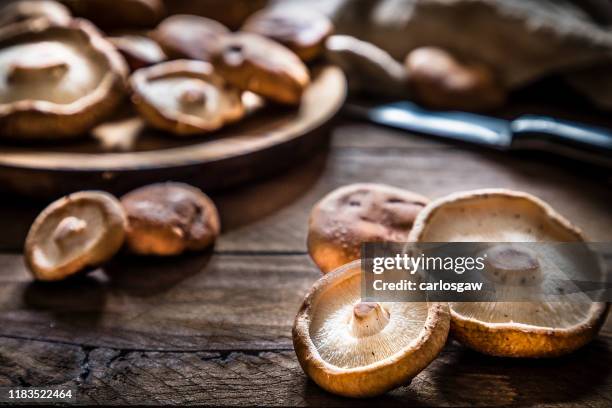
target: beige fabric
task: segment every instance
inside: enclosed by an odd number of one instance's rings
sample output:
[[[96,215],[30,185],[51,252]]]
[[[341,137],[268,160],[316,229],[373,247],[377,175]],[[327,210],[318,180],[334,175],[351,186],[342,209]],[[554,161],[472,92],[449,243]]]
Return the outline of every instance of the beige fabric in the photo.
[[[470,0],[327,0],[311,2],[334,18],[338,33],[349,34],[373,43],[390,53],[395,59],[402,60],[408,52],[417,47],[431,45],[444,47],[462,57],[485,63],[494,68],[507,88],[512,89],[522,86],[549,74],[560,73],[567,77],[569,83],[600,106],[612,109],[612,92],[605,91],[612,89],[612,27],[607,27],[594,19],[602,20],[601,8],[607,6],[603,0]],[[595,2],[601,10],[594,12]],[[612,1],[608,4],[612,11]]]

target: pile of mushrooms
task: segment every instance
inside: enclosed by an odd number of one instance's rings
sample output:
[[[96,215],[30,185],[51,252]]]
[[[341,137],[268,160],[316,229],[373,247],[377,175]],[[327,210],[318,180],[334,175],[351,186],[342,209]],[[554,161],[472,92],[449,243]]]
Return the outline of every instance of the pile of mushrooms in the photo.
[[[571,352],[585,345],[596,336],[608,313],[608,304],[588,299],[526,302],[394,303],[371,302],[361,299],[361,260],[357,260],[322,275],[308,292],[296,317],[293,330],[293,338],[296,354],[305,373],[323,388],[336,394],[353,397],[364,397],[378,395],[398,386],[406,385],[440,353],[448,335],[470,348],[482,353],[497,356],[530,358],[553,357]],[[495,243],[495,247],[487,248],[487,272],[494,281],[526,286],[553,285],[551,275],[554,271],[547,259],[537,252],[521,247],[520,242],[584,242],[583,233],[545,203],[529,194],[500,189],[491,189],[457,193],[428,203],[418,214],[406,242],[472,242]],[[331,193],[314,207],[310,223],[320,218],[321,207],[329,206],[335,201],[327,197],[345,197],[348,186]],[[349,228],[346,214],[340,214],[332,221],[333,213],[326,216],[326,224],[338,229]],[[365,207],[361,209],[361,217],[367,216],[370,223],[380,222],[370,216],[380,210]],[[310,251],[310,255],[318,265],[326,264],[322,253]],[[314,232],[328,244],[334,241],[333,234],[327,239]],[[372,192],[381,187],[358,185]],[[331,253],[331,262],[338,257]]]
[[[50,0],[21,0],[0,8],[0,138],[24,141],[43,140],[47,141],[88,136],[100,123],[125,110],[124,103],[128,98],[147,124],[170,135],[182,136],[204,134],[218,130],[246,116],[242,99],[253,100],[251,92],[261,96],[256,105],[261,106],[261,100],[297,106],[310,81],[310,73],[305,63],[313,61],[322,54],[324,41],[334,29],[328,18],[313,11],[302,14],[293,10],[286,12],[265,8],[245,24],[243,31],[233,32],[220,22],[194,15],[173,15],[166,18],[166,11],[161,0],[122,0],[114,3],[112,17],[106,10],[109,2],[94,0],[65,0],[63,4]],[[283,22],[283,32],[269,29],[275,22]]]

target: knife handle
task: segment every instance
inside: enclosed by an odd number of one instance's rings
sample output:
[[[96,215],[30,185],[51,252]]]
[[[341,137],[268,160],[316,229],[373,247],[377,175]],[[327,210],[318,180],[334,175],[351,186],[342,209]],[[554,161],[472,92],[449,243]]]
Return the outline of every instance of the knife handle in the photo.
[[[514,120],[511,125],[513,136],[512,148],[542,148],[559,150],[565,155],[572,150],[578,155],[587,154],[593,154],[605,156],[612,160],[612,131],[602,128],[569,121],[565,121],[549,117],[530,115],[525,115]]]

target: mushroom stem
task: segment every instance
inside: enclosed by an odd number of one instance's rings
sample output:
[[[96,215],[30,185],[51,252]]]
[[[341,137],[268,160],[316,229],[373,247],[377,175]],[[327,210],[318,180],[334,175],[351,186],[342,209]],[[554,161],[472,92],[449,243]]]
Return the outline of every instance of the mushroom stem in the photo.
[[[486,255],[486,275],[494,282],[506,285],[529,286],[541,281],[541,276],[540,264],[535,253],[527,248],[514,245],[505,245],[498,245],[485,251]]]
[[[353,313],[350,320],[350,326],[352,334],[356,337],[360,338],[373,335],[383,330],[389,322],[390,318],[389,312],[378,302],[359,302],[353,306]]]
[[[180,102],[185,105],[191,105],[189,106],[198,105],[203,105],[206,101],[206,96],[203,90],[199,89],[188,89],[183,92],[180,96]]]
[[[87,226],[87,222],[85,220],[72,216],[68,216],[61,221],[56,227],[52,235],[52,239],[57,243],[59,247],[63,249],[71,238],[81,234],[85,230]]]
[[[43,80],[61,78],[68,70],[68,65],[62,61],[38,61],[22,61],[14,64],[9,67],[9,71],[7,77],[10,82],[14,82],[32,80]]]

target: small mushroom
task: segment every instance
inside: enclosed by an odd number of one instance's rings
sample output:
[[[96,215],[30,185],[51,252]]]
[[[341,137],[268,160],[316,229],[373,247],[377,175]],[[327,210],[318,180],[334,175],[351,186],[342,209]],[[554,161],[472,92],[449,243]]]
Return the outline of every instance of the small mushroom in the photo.
[[[115,0],[111,2],[107,0],[61,0],[72,12],[76,16],[91,20],[95,25],[104,29],[133,28],[149,28],[154,26],[162,20],[166,13],[163,0]]]
[[[426,105],[441,109],[485,110],[499,107],[505,102],[506,96],[505,91],[489,68],[481,64],[461,62],[448,52],[442,49],[434,47],[422,47],[414,50],[406,57],[405,64],[408,74],[409,85],[417,100]]]
[[[36,279],[47,281],[60,280],[79,272],[102,264],[111,258],[121,247],[124,241],[126,226],[126,216],[118,200],[108,193],[97,191],[83,191],[66,196],[52,203],[38,215],[30,229],[25,242],[25,256],[26,264]]]
[[[271,0],[233,0],[229,1],[219,0],[166,0],[165,4],[168,10],[168,15],[183,14],[202,16],[217,21],[233,30],[239,29],[249,15],[269,4]]]
[[[167,57],[159,45],[153,40],[143,35],[138,35],[129,34],[117,36],[107,38],[124,57],[132,71],[159,63],[166,60]]]
[[[124,207],[128,217],[127,244],[128,249],[134,253],[144,255],[155,255],[164,256],[177,255],[186,251],[200,251],[211,245],[219,234],[220,230],[220,221],[216,207],[210,198],[197,188],[186,184],[169,182],[149,185],[135,190],[122,197],[121,202]]]
[[[213,54],[219,47],[221,38],[229,33],[229,29],[217,21],[202,17],[191,15],[174,15],[163,20],[151,34],[152,38],[157,41],[167,55],[172,59],[177,59],[182,58],[206,61],[210,61]]]
[[[299,105],[303,93],[310,82],[310,75],[307,68],[297,55],[281,44],[257,34],[244,32],[240,32],[230,35],[224,36],[218,50],[213,56],[212,61],[218,71],[228,82],[241,89],[250,91],[278,103],[290,105]]]
[[[372,397],[407,384],[437,356],[445,344],[449,330],[450,319],[448,305],[444,303],[406,302],[389,303],[367,302],[361,300],[361,274],[360,261],[355,261],[320,278],[308,293],[296,317],[293,329],[293,344],[300,364],[307,375],[321,387],[332,393],[349,397]]]
[[[69,22],[71,18],[71,13],[66,7],[56,1],[48,0],[20,0],[8,4],[0,10],[0,27],[33,19],[43,18],[51,21],[56,24],[65,24]]]
[[[545,288],[553,284],[558,267],[552,260],[560,258],[559,254],[544,256],[520,243],[539,242],[581,242],[586,239],[579,230],[545,203],[529,194],[500,189],[472,191],[454,194],[432,202],[419,214],[409,238],[415,242],[479,242],[494,243],[494,247],[485,250],[489,257],[486,261],[489,276],[494,283],[523,286],[523,290],[535,287]],[[578,298],[547,302],[543,301],[525,302],[467,302],[451,303],[451,333],[465,345],[486,354],[509,357],[551,357],[571,352],[586,344],[597,334],[607,315],[609,305],[586,298]],[[543,289],[537,293],[547,293]]]
[[[333,24],[327,16],[311,8],[291,6],[265,8],[249,17],[242,27],[242,31],[251,32],[262,35],[283,44],[294,52],[305,62],[309,62],[320,56],[323,51],[325,41],[332,33],[334,29]]]
[[[134,92],[132,99],[137,109],[151,126],[182,136],[206,133],[219,129],[225,124],[239,120],[245,113],[240,91],[229,85],[219,76],[215,74],[211,65],[202,61],[176,60],[163,63],[136,71],[132,76],[130,82]]]
[[[128,70],[124,60],[90,23],[83,20],[72,20],[69,24],[61,25],[40,19],[9,26],[0,32],[0,135],[7,138],[20,139],[58,139],[83,135],[94,126],[114,111],[125,95],[125,82]]]
[[[395,187],[380,184],[358,183],[339,188],[331,192],[314,205],[310,215],[308,234],[308,247],[310,256],[324,274],[360,257],[362,242],[383,242],[388,241],[405,242],[417,215],[429,200],[421,195]]]

